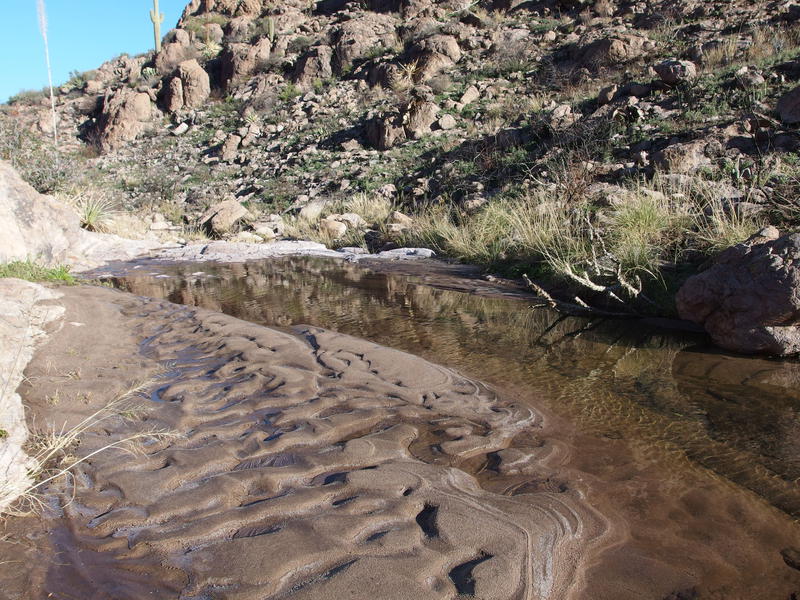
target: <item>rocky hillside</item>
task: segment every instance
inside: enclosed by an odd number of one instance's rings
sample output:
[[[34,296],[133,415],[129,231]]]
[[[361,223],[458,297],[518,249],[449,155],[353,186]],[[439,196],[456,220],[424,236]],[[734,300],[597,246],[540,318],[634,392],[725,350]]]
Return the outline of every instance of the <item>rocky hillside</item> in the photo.
[[[85,222],[92,228],[112,204],[142,217],[127,229],[185,239],[206,235],[258,242],[283,236],[310,237],[335,245],[366,245],[373,249],[412,242],[454,257],[499,268],[580,293],[577,301],[619,309],[670,314],[674,289],[726,247],[749,237],[768,223],[784,229],[798,226],[800,87],[800,4],[782,1],[568,0],[483,2],[416,0],[318,1],[192,0],[157,54],[115,58],[93,71],[76,75],[58,90],[59,147],[53,150],[49,103],[41,93],[22,93],[2,109],[0,150],[38,190],[71,196],[82,211],[101,205]]]

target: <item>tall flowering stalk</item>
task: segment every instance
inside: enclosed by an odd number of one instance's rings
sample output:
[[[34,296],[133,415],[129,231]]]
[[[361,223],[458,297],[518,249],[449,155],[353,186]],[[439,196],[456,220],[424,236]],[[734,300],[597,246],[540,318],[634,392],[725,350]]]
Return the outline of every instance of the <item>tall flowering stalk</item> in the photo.
[[[52,122],[54,146],[58,148],[57,123],[57,115],[55,106],[55,102],[49,49],[47,29],[47,19],[44,0],[37,0],[37,8],[40,31],[44,42],[46,62],[48,76],[52,116]]]

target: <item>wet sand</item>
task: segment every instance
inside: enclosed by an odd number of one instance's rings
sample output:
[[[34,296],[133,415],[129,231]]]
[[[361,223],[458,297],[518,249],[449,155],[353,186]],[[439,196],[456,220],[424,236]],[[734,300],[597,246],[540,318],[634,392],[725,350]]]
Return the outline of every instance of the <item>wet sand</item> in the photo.
[[[630,443],[612,437],[589,438],[563,419],[540,409],[519,389],[498,391],[455,372],[406,353],[314,327],[279,331],[203,310],[96,288],[65,290],[66,324],[45,345],[28,368],[29,385],[21,387],[32,424],[74,422],[141,376],[157,376],[147,395],[88,434],[75,452],[80,455],[136,432],[155,432],[130,452],[110,449],[80,466],[74,480],[52,487],[45,519],[9,519],[0,549],[0,562],[25,560],[28,570],[5,568],[0,573],[0,598],[443,598],[784,598],[800,592],[800,574],[779,553],[798,544],[798,527],[755,495],[702,475],[682,462],[642,464],[632,459]]]

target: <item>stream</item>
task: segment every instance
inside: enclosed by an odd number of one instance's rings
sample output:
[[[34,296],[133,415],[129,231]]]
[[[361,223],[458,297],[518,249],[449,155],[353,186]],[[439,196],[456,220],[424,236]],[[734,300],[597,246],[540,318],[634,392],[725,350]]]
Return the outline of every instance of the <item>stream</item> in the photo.
[[[208,309],[288,332],[300,324],[319,327],[405,351],[487,384],[544,415],[547,435],[564,445],[559,477],[542,479],[498,477],[490,461],[469,468],[484,488],[506,496],[575,486],[602,513],[627,523],[628,533],[611,545],[586,576],[602,598],[606,579],[667,576],[665,569],[695,571],[701,584],[685,587],[677,580],[671,598],[789,598],[782,591],[772,596],[757,564],[749,572],[746,546],[786,569],[786,581],[798,575],[786,558],[787,548],[770,547],[770,533],[744,524],[743,520],[762,513],[800,537],[800,363],[734,355],[714,349],[702,334],[663,330],[642,321],[568,317],[541,306],[519,292],[451,274],[424,274],[424,267],[362,266],[341,261],[303,257],[237,264],[151,262],[110,267],[103,273],[119,288],[135,294]],[[632,562],[631,548],[639,558]]]

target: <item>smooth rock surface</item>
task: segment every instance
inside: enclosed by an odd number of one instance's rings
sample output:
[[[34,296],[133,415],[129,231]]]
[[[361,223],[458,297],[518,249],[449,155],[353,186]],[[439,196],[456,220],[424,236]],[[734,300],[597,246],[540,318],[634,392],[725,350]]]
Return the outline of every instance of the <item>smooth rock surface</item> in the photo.
[[[45,336],[44,327],[62,316],[64,308],[60,306],[42,305],[40,301],[57,299],[61,294],[37,284],[16,279],[0,279],[0,353],[0,433],[0,515],[31,483],[27,473],[35,466],[23,449],[28,437],[23,406],[17,388],[23,380],[23,373],[33,354],[35,345]]]

